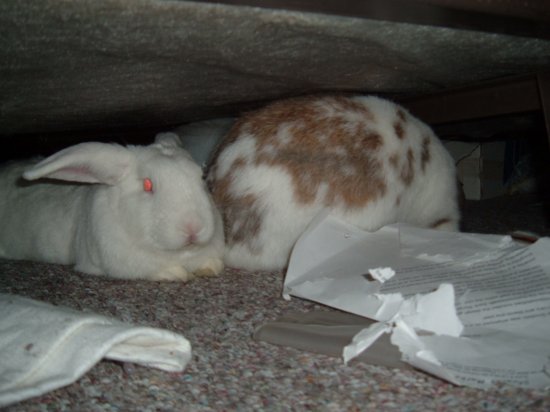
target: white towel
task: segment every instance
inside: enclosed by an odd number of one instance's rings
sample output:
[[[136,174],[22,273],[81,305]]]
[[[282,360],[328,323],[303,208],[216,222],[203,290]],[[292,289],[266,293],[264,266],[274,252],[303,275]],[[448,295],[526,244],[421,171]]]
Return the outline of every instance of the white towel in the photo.
[[[135,363],[175,372],[183,370],[191,358],[191,346],[184,337],[166,330],[129,325],[114,319],[88,313],[82,313],[66,308],[8,294],[0,294],[0,407],[48,392],[76,381],[103,358]]]

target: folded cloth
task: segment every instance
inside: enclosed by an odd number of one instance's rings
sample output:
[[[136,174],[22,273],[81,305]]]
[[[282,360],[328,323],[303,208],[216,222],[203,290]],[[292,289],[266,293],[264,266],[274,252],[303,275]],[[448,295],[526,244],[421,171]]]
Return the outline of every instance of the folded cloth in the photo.
[[[8,294],[0,294],[0,407],[48,392],[76,381],[103,358],[127,362],[132,362],[169,371],[178,372],[183,370],[191,358],[191,346],[183,336],[164,330],[125,324],[117,320],[89,313],[82,313],[66,308]]]

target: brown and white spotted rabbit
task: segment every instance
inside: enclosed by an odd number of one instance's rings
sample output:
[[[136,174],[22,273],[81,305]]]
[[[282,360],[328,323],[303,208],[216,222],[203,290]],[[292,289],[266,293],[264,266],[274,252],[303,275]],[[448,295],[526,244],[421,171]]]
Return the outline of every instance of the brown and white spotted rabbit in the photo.
[[[223,216],[226,238],[225,263],[229,266],[253,270],[276,270],[286,267],[293,245],[314,217],[322,210],[329,209],[334,215],[365,230],[374,231],[387,224],[403,222],[423,227],[457,231],[459,219],[454,161],[428,126],[413,116],[402,107],[387,100],[371,96],[350,97],[325,96],[282,100],[240,117],[215,151],[208,174],[208,181],[213,197]]]

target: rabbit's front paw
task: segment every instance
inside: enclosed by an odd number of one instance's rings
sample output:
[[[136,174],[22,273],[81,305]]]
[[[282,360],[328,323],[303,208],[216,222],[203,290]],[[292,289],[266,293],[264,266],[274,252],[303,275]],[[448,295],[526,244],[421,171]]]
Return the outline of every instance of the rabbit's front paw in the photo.
[[[218,258],[212,258],[205,261],[194,273],[197,276],[212,276],[217,275],[223,271],[224,265],[222,260]]]
[[[185,282],[191,280],[194,276],[183,267],[178,265],[174,265],[165,268],[151,276],[151,280],[164,281],[181,281]]]

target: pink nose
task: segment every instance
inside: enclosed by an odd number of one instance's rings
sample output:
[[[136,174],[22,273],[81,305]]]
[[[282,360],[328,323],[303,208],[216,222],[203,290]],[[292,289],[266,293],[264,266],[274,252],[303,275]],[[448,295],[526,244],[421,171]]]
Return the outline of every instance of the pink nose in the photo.
[[[197,242],[198,238],[198,233],[200,232],[201,228],[200,224],[198,223],[193,222],[189,222],[185,224],[184,228],[184,232],[186,236],[186,239],[187,243],[192,244]]]

